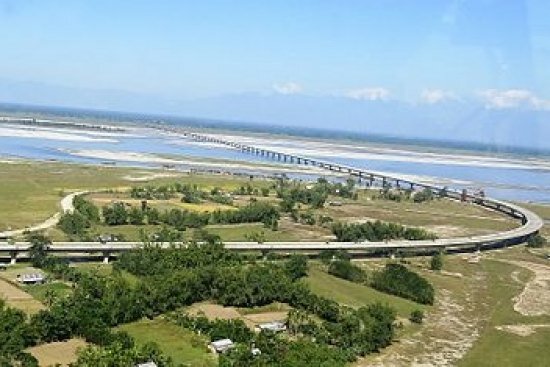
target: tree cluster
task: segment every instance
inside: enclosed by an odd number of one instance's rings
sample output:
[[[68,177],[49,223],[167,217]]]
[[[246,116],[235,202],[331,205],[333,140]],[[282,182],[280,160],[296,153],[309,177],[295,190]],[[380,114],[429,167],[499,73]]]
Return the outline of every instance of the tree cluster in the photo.
[[[73,200],[74,210],[72,213],[68,212],[64,213],[59,220],[58,227],[65,233],[71,236],[83,236],[92,225],[100,222],[100,216],[98,208],[92,203],[80,196],[76,196]]]
[[[198,213],[193,211],[178,209],[175,208],[161,212],[154,208],[147,208],[143,210],[136,208],[127,209],[124,203],[115,203],[110,206],[106,206],[102,209],[105,224],[109,225],[144,224],[146,220],[150,224],[164,224],[174,228],[180,231],[184,231],[188,228],[199,228],[209,224],[226,224],[249,223],[259,222],[268,223],[271,227],[274,221],[279,220],[279,212],[273,205],[263,202],[250,202],[249,204],[234,210],[217,210],[210,212]]]
[[[373,222],[367,222],[359,224],[355,223],[350,224],[338,222],[333,224],[332,231],[339,242],[348,242],[371,241],[371,242],[401,239],[412,240],[433,240],[438,237],[434,234],[429,232],[421,228],[413,227],[408,227],[394,223],[386,223],[378,220]]]
[[[354,282],[359,283],[366,282],[367,276],[365,272],[360,268],[352,263],[348,260],[336,260],[331,262],[328,268],[328,273],[334,276]]]
[[[373,274],[372,279],[371,286],[380,291],[409,299],[422,304],[433,304],[435,295],[434,288],[426,279],[411,271],[401,264],[389,263],[384,269]]]

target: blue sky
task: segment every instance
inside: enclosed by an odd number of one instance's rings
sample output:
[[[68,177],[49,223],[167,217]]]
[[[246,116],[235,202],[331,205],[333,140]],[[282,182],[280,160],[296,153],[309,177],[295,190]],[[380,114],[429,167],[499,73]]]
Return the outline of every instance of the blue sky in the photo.
[[[207,112],[209,99],[218,118],[224,118],[224,109],[215,103],[225,97],[235,102],[251,97],[241,107],[246,109],[254,98],[285,96],[287,103],[294,104],[307,98],[310,106],[335,102],[335,109],[343,99],[368,103],[381,102],[391,109],[393,102],[417,106],[460,102],[463,108],[497,110],[518,109],[545,115],[550,107],[550,2],[543,0],[437,0],[399,1],[395,0],[297,1],[108,1],[0,0],[0,100],[11,102],[74,105],[81,107],[124,109],[189,114]],[[291,124],[298,120],[313,124],[303,106],[300,113],[288,119],[286,110],[278,120],[277,112],[249,111],[243,115],[227,117]],[[361,128],[361,119],[357,116],[348,126]],[[121,98],[118,104],[113,94],[101,93],[107,90]],[[169,108],[181,102],[180,108]],[[196,101],[204,107],[195,108]]]

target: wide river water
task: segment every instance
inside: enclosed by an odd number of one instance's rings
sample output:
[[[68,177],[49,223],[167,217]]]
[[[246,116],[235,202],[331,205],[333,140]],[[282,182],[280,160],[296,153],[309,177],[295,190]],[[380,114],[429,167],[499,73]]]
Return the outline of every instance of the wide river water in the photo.
[[[518,155],[490,156],[473,151],[449,152],[427,148],[364,142],[333,141],[304,139],[300,137],[241,134],[225,137],[230,140],[237,140],[279,151],[297,154],[377,171],[412,176],[420,180],[460,188],[465,187],[470,189],[483,188],[488,196],[508,200],[542,202],[550,203],[550,161],[547,157]],[[113,133],[91,132],[69,129],[33,128],[2,124],[0,128],[0,156],[5,159],[18,158],[86,163],[116,162],[120,165],[159,167],[162,158],[184,159],[191,157],[233,160],[237,162],[273,162],[269,159],[243,153],[225,147],[191,141],[180,137],[142,128],[131,129],[124,133]]]

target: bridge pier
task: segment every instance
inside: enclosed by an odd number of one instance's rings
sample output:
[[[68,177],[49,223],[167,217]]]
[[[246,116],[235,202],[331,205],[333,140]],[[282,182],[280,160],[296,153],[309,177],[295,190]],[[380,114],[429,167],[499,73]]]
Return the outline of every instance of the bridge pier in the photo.
[[[103,252],[103,263],[105,264],[109,264],[110,256],[110,252]]]
[[[10,265],[15,265],[17,262],[17,254],[18,253],[15,252],[11,253],[10,258]]]

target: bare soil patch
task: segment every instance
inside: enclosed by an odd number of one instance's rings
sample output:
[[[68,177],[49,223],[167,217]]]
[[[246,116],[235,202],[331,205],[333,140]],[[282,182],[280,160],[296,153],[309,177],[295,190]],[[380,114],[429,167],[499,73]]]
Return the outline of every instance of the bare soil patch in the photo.
[[[19,288],[5,280],[0,280],[0,298],[4,299],[7,305],[21,310],[28,314],[34,314],[46,307],[43,304],[36,300],[29,294],[25,292]]]
[[[134,182],[145,182],[160,178],[167,178],[178,177],[182,176],[181,174],[169,173],[144,173],[140,176],[137,176],[127,175],[123,177],[124,180]]]
[[[201,314],[210,320],[219,319],[240,319],[241,317],[240,313],[236,309],[232,307],[225,307],[220,305],[209,303],[198,303],[188,307],[187,312],[191,315],[197,315]]]
[[[277,312],[267,312],[263,313],[249,314],[242,316],[243,319],[251,322],[256,325],[261,323],[265,323],[275,321],[285,321],[288,313],[285,311],[281,311]]]
[[[39,361],[39,366],[44,367],[60,364],[62,366],[67,366],[71,363],[76,361],[77,357],[77,352],[79,348],[84,348],[87,344],[83,339],[72,339],[62,342],[54,342],[33,347],[26,350],[35,357]]]
[[[550,315],[550,266],[524,261],[518,261],[506,260],[505,262],[530,270],[534,275],[533,279],[527,282],[523,290],[518,296],[514,297],[514,310],[525,316],[531,316]]]
[[[274,311],[251,313],[242,315],[235,307],[225,307],[220,305],[209,303],[198,303],[188,307],[187,312],[191,315],[197,315],[202,314],[210,320],[220,319],[224,319],[228,320],[233,319],[241,319],[249,328],[253,329],[257,324],[274,321],[285,321],[287,316],[287,311]]]
[[[508,332],[520,336],[525,337],[530,335],[536,332],[538,328],[550,328],[550,324],[517,324],[513,325],[504,325],[494,326],[498,330]]]

